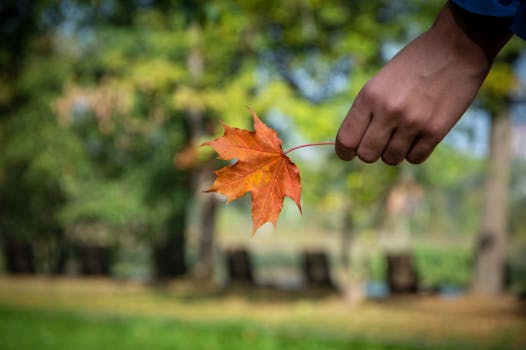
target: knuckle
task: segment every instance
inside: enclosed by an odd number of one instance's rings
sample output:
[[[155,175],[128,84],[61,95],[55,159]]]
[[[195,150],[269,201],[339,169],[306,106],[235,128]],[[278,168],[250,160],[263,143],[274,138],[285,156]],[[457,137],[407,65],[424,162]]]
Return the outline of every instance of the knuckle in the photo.
[[[406,115],[402,122],[402,125],[407,129],[417,131],[424,129],[425,125],[424,121],[422,118],[418,117],[414,117],[407,115]]]
[[[369,81],[369,82],[365,84],[360,93],[359,97],[359,101],[371,105],[377,103],[381,95],[378,91],[373,82],[374,81]]]
[[[387,152],[382,155],[382,161],[386,164],[391,166],[395,166],[399,164],[403,161],[403,155],[401,158],[401,156],[397,154],[393,154],[392,152]]]
[[[441,140],[444,134],[443,129],[439,126],[435,124],[431,123],[428,123],[423,129],[423,133],[428,142],[432,144],[438,144]]]
[[[365,150],[361,148],[359,148],[357,152],[357,155],[359,159],[367,163],[372,163],[376,162],[379,158],[379,155],[372,152],[368,150]]]
[[[424,143],[426,144],[421,144],[414,148],[406,157],[407,161],[412,164],[418,164],[422,163],[426,160],[428,159],[434,148],[434,145],[429,143]]]
[[[351,139],[338,135],[336,139],[336,143],[337,149],[339,149],[347,151],[356,151],[356,146],[352,141]]]
[[[424,162],[428,157],[429,156],[423,153],[418,153],[416,154],[412,154],[407,156],[406,158],[409,163],[414,164],[420,164]]]
[[[383,109],[387,115],[391,117],[399,118],[404,115],[405,109],[404,105],[402,102],[394,100],[386,100],[383,105]]]

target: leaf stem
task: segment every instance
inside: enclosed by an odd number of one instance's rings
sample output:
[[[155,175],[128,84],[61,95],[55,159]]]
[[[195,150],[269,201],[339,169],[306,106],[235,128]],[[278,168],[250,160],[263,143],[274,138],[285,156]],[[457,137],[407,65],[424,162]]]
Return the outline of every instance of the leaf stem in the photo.
[[[315,146],[330,145],[335,145],[335,142],[321,142],[317,143],[313,143],[296,146],[283,153],[286,154],[287,154],[291,152],[300,148]]]

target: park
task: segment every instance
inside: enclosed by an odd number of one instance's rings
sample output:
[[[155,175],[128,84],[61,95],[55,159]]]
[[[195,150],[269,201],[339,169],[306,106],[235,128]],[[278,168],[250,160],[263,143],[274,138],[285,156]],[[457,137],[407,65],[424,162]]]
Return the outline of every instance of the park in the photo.
[[[0,349],[8,349],[292,349],[525,349],[526,341],[526,42],[510,17],[472,13],[458,1],[352,1],[314,1],[70,0],[66,1],[22,0],[0,3],[0,295]],[[346,122],[349,109],[381,95],[377,78],[391,62],[406,62],[403,48],[436,29],[448,13],[460,29],[469,24],[504,26],[504,40],[483,56],[488,70],[475,76],[483,85],[424,162],[410,156],[429,129],[439,130],[432,120],[410,126],[423,128],[403,157],[394,162],[385,152],[376,158],[361,149],[353,160],[341,142],[360,127]],[[472,50],[497,37],[481,32],[466,31],[465,45],[451,45],[472,59]],[[394,101],[383,106],[373,103],[375,110],[391,111],[402,124],[405,109]],[[446,81],[446,92],[465,93],[467,85],[460,75]],[[397,96],[411,82],[404,77],[387,84],[387,96]],[[412,90],[424,103],[436,93],[434,88]],[[448,69],[441,67],[432,81],[440,81]],[[395,125],[387,143],[403,128]],[[446,109],[451,97],[432,110]],[[497,6],[518,6],[519,0]]]

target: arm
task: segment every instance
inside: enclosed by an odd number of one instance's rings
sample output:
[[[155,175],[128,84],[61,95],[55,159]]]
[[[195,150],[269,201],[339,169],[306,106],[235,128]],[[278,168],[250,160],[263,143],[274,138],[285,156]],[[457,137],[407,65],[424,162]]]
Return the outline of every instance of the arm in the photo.
[[[508,18],[489,17],[470,13],[448,2],[440,12],[431,28],[410,43],[390,61],[362,88],[341,125],[336,138],[336,153],[342,160],[350,160],[357,156],[365,162],[375,162],[381,157],[386,164],[395,165],[406,159],[412,163],[420,163],[424,161],[460,118],[474,99],[497,54],[510,38],[512,34],[507,28]]]

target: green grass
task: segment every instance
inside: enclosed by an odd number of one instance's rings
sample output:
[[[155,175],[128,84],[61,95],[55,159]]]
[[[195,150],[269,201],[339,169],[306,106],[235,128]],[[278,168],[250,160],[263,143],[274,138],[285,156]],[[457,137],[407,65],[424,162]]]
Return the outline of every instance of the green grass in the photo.
[[[510,296],[488,299],[471,297],[444,299],[434,296],[404,297],[380,301],[365,301],[356,305],[336,294],[321,294],[316,291],[302,293],[261,288],[237,287],[222,289],[188,279],[165,284],[153,285],[103,279],[0,277],[0,349],[60,349],[218,349],[357,349],[450,349],[461,350],[526,349],[526,333],[525,304]]]
[[[3,306],[0,310],[0,337],[3,350],[44,349],[73,349],[77,350],[88,349],[181,349],[188,350],[197,349],[216,350],[249,349],[254,350],[291,349],[317,349],[395,350],[409,348],[400,346],[364,343],[342,338],[296,332],[290,334],[282,333],[260,327],[233,323],[219,323],[203,324],[183,322],[174,319],[162,318],[110,316],[98,314],[82,314],[52,311],[41,311],[21,309]]]

